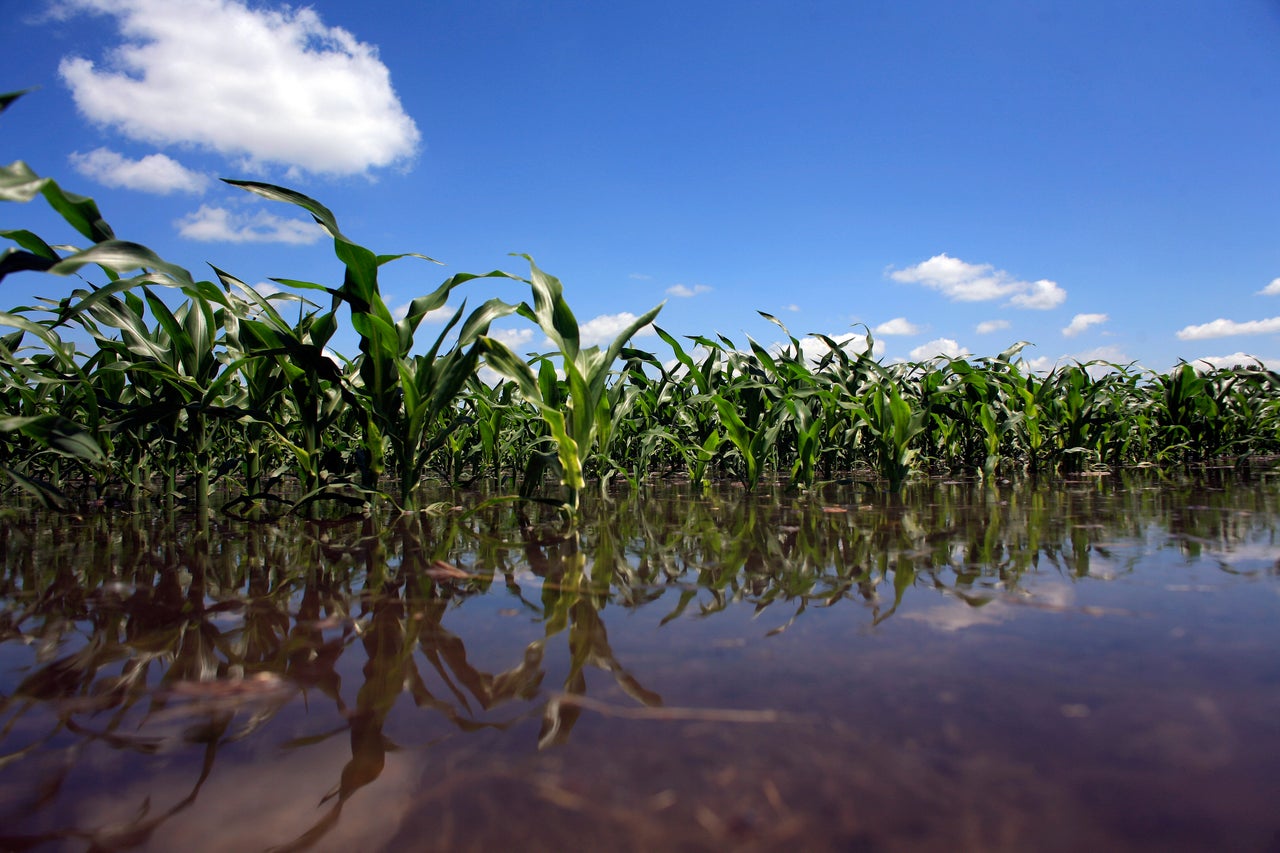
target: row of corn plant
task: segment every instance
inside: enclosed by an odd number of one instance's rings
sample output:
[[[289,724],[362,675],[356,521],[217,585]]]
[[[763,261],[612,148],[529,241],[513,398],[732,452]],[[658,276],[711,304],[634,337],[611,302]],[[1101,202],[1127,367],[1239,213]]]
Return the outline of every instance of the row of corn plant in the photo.
[[[767,480],[804,487],[835,478],[864,477],[896,492],[913,475],[935,473],[993,478],[1020,471],[1072,473],[1092,467],[1248,459],[1280,450],[1280,375],[1260,368],[1208,369],[1185,363],[1163,375],[1120,364],[1069,364],[1045,373],[1028,369],[1020,342],[994,358],[947,358],[888,364],[876,359],[869,331],[840,339],[816,334],[824,350],[816,355],[771,314],[785,341],[773,346],[716,335],[678,336],[653,325],[661,305],[638,317],[606,346],[586,346],[561,282],[528,259],[528,278],[501,271],[457,274],[425,289],[397,318],[379,290],[381,268],[419,254],[377,254],[343,233],[332,210],[296,191],[260,182],[227,182],[262,197],[302,208],[331,236],[339,270],[331,283],[275,278],[284,291],[264,295],[217,266],[206,281],[137,243],[119,239],[92,200],[69,192],[20,161],[0,168],[0,200],[23,204],[42,198],[84,241],[80,247],[51,243],[27,229],[1,230],[0,276],[54,276],[64,294],[0,313],[0,465],[9,482],[51,505],[154,496],[203,504],[216,492],[241,511],[276,503],[312,512],[328,500],[366,505],[383,499],[406,511],[423,508],[421,484],[433,477],[456,483],[492,478],[510,493],[559,501],[575,516],[586,484],[680,476],[700,486],[731,479],[752,490]],[[548,350],[521,357],[488,333],[494,320],[518,316],[545,334]],[[459,295],[489,288],[469,314],[464,300],[430,341],[418,340],[423,319]],[[329,349],[343,322],[358,336],[358,351],[345,358]],[[633,338],[650,327],[667,351],[641,350]],[[505,301],[513,285],[527,287],[528,301]],[[1,112],[18,98],[0,97]],[[486,383],[485,365],[500,378]]]

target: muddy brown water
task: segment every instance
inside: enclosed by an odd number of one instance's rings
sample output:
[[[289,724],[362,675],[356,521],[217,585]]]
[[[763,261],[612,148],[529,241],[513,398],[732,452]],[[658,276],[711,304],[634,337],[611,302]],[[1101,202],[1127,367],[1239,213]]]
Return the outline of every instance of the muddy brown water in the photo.
[[[917,483],[892,500],[861,484],[827,486],[806,494],[658,487],[591,500],[576,535],[540,506],[497,505],[472,512],[480,495],[442,492],[447,509],[434,516],[273,522],[112,511],[75,517],[12,506],[0,526],[0,850],[97,850],[1280,850],[1280,478],[1218,471],[1173,475],[1141,471],[1032,484]]]

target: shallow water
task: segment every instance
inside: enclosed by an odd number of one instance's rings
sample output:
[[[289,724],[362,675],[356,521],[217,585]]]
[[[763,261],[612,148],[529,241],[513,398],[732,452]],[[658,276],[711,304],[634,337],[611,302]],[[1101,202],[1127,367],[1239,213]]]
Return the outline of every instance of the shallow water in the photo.
[[[567,536],[555,516],[506,504],[468,513],[482,498],[462,492],[440,496],[457,508],[435,518],[252,522],[119,512],[75,518],[13,508],[0,529],[5,559],[0,592],[0,848],[54,850],[450,849],[821,850],[1280,850],[1280,655],[1280,480],[1211,471],[1192,477],[1140,472],[1037,484],[916,483],[897,501],[856,483],[802,495],[723,488],[707,496],[668,486],[589,502],[579,535]]]

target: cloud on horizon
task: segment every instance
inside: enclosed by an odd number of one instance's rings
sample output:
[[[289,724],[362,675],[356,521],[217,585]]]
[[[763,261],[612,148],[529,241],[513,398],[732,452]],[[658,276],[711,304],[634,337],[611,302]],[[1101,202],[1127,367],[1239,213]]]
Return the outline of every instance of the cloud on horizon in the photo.
[[[1193,367],[1200,369],[1205,362],[1215,368],[1228,368],[1238,366],[1250,367],[1259,365],[1266,366],[1270,362],[1254,355],[1240,352],[1229,355],[1219,356],[1203,356],[1192,362]]]
[[[403,162],[417,151],[421,134],[403,109],[375,47],[361,42],[345,29],[327,26],[311,7],[252,8],[239,0],[62,0],[59,14],[90,13],[114,17],[122,43],[104,45],[104,66],[80,55],[66,56],[59,65],[59,75],[70,89],[78,109],[91,120],[138,141],[159,145],[193,145],[257,166],[273,164],[317,174],[350,175]]]
[[[1005,271],[996,269],[992,264],[971,264],[942,253],[916,265],[888,273],[891,279],[901,283],[916,283],[940,292],[952,301],[967,302],[987,301],[1008,298],[1007,305],[1026,309],[1045,310],[1057,307],[1067,299],[1067,293],[1055,282],[1045,279],[1030,282],[1018,279]]]

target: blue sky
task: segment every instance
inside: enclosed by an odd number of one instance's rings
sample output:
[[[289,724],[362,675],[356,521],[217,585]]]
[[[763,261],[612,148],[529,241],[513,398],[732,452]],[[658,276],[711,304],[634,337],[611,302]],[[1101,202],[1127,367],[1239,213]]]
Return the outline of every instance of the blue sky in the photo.
[[[328,242],[298,212],[218,183],[218,176],[266,180],[299,189],[333,208],[345,233],[380,253],[422,252],[447,264],[399,261],[383,277],[389,304],[402,305],[457,271],[528,270],[510,252],[527,253],[563,282],[578,319],[601,335],[666,299],[658,324],[672,332],[775,342],[780,333],[754,312],[775,313],[794,333],[842,336],[872,328],[885,361],[964,353],[991,355],[1022,339],[1036,364],[1099,358],[1164,370],[1181,359],[1257,357],[1280,364],[1280,4],[1274,0],[1075,2],[802,2],[487,0],[322,0],[305,7],[235,0],[42,0],[8,7],[1,90],[41,87],[1,117],[5,155],[97,200],[120,237],[140,241],[205,277],[211,262],[253,284],[279,276],[337,284],[341,273]],[[76,239],[36,205],[5,207],[2,228],[31,227],[51,241]],[[5,308],[72,284],[25,273],[6,280]],[[518,285],[480,281],[467,298],[525,298]],[[542,338],[508,320],[502,334],[520,350],[537,349]],[[662,341],[650,336],[636,343],[663,353]]]

